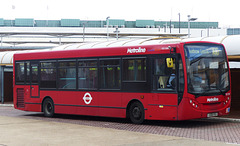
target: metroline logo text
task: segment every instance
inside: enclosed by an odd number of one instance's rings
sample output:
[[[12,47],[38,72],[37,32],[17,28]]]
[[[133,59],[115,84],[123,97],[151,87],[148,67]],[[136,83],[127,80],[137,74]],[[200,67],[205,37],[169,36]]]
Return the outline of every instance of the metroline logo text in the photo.
[[[146,52],[146,48],[142,48],[140,47],[138,48],[128,48],[127,53],[145,53]]]
[[[207,98],[207,102],[214,102],[219,101],[219,98],[213,97],[215,98]]]

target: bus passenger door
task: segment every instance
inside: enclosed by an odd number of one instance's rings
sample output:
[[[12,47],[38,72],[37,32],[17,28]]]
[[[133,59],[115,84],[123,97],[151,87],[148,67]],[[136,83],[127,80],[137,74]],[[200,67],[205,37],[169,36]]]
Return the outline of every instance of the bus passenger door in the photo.
[[[39,67],[38,62],[31,62],[30,67],[30,94],[31,98],[38,98],[39,96],[39,72],[38,74]]]
[[[177,60],[176,55],[170,54],[166,54],[168,55],[158,55],[153,57],[152,60],[152,90],[153,94],[152,95],[149,99],[149,105],[148,109],[149,115],[149,119],[164,120],[177,120],[178,95],[177,88],[177,75],[178,73],[177,68],[178,66],[176,64]]]

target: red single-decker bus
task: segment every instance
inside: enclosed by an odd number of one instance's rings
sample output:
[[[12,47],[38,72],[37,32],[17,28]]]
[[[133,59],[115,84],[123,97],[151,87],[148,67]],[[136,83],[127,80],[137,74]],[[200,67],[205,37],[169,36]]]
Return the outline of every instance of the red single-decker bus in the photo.
[[[183,42],[168,44],[144,45],[114,47],[96,48],[79,48],[62,50],[22,53],[18,53],[14,55],[14,107],[19,110],[39,112],[43,112],[45,116],[52,117],[55,113],[111,117],[128,118],[134,123],[141,123],[145,120],[183,120],[227,115],[230,111],[231,94],[230,81],[230,73],[229,66],[225,49],[223,45],[216,43],[198,41],[200,42]]]

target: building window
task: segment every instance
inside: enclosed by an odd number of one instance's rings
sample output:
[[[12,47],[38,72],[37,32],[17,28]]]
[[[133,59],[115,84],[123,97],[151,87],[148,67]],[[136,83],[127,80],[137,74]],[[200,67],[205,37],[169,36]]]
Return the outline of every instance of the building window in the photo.
[[[121,84],[120,71],[121,73],[120,64],[120,59],[110,59],[106,60],[100,60],[100,85],[101,89],[120,89]]]
[[[98,75],[97,60],[79,60],[78,65],[78,88],[81,89],[85,90],[86,89],[93,90],[97,90],[98,84]]]

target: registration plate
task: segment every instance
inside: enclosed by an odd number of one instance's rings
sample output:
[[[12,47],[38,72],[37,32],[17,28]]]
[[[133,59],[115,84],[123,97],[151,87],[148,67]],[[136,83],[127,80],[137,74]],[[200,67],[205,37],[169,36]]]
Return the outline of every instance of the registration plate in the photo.
[[[209,113],[208,112],[207,117],[214,117],[218,116],[218,113]]]

